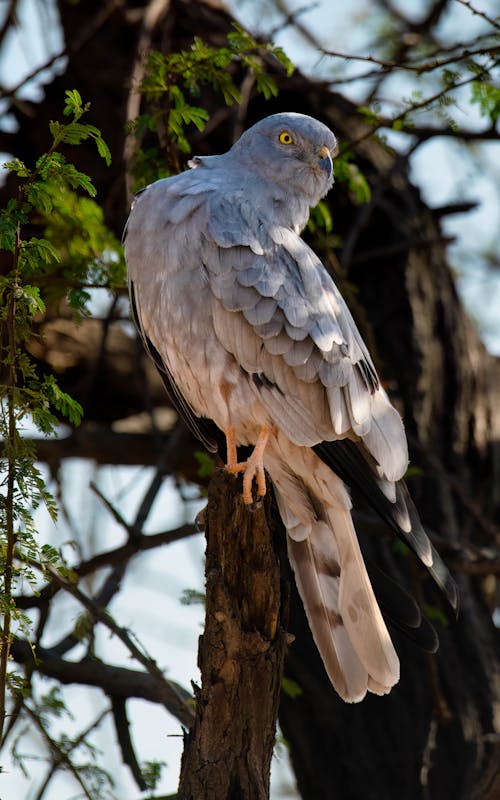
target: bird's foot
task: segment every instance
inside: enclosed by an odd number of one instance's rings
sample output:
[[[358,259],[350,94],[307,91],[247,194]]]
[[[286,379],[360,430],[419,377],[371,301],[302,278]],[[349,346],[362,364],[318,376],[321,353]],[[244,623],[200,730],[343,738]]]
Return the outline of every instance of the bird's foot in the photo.
[[[244,462],[237,462],[236,447],[234,436],[234,429],[229,429],[226,433],[228,457],[228,461],[226,465],[226,469],[229,473],[235,475],[243,472],[243,500],[246,506],[251,506],[253,503],[253,481],[256,480],[257,495],[259,499],[266,495],[266,480],[263,459],[264,452],[269,436],[269,428],[263,427],[259,435],[253,451],[249,458]]]

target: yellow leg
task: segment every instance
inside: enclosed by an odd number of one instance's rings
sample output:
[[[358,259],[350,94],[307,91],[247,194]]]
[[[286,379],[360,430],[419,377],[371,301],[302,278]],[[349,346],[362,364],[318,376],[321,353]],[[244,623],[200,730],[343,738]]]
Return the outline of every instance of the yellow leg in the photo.
[[[225,431],[226,439],[227,459],[226,470],[232,474],[236,474],[241,471],[240,467],[241,467],[237,460],[237,454],[236,439],[234,427],[231,426]]]
[[[252,489],[253,479],[256,478],[257,488],[257,493],[259,497],[265,496],[266,492],[265,469],[264,471],[263,460],[264,452],[269,438],[270,432],[268,428],[264,426],[261,429],[252,453],[246,462],[238,463],[237,457],[235,433],[234,428],[230,427],[226,431],[227,459],[226,469],[232,474],[237,474],[243,471],[243,500],[246,505],[251,505],[253,501],[252,494]]]

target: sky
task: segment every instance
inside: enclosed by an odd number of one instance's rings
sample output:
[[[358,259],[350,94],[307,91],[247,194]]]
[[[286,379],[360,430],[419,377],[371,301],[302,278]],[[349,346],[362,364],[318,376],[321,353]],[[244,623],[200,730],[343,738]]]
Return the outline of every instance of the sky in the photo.
[[[484,145],[479,156],[484,168],[472,167],[461,145],[442,139],[419,148],[412,162],[412,175],[430,206],[436,206],[458,199],[479,199],[478,211],[447,219],[445,232],[457,236],[457,244],[450,247],[450,260],[456,265],[457,279],[465,301],[478,314],[485,341],[492,352],[500,353],[500,279],[486,273],[474,253],[478,241],[493,249],[498,240],[500,213],[498,193],[500,166],[497,145]],[[178,602],[185,589],[203,590],[203,540],[202,536],[170,546],[159,554],[144,554],[137,557],[126,579],[125,591],[120,594],[110,609],[120,624],[138,629],[143,644],[168,671],[168,675],[186,686],[198,677],[196,654],[203,616],[203,607],[182,605]],[[99,468],[78,459],[65,464],[63,479],[65,495],[71,496],[70,518],[54,529],[45,518],[39,522],[46,540],[69,550],[65,542],[75,536],[85,552],[114,547],[123,540],[123,534],[88,489],[90,478],[96,481],[104,494],[121,509],[126,518],[131,520],[153,473],[146,469]],[[8,87],[15,84],[63,46],[51,3],[40,0],[20,0],[18,30],[0,54],[0,82]],[[164,758],[168,763],[161,789],[165,792],[175,791],[182,743],[179,723],[160,709],[144,702],[132,701],[138,722],[134,729],[142,759]],[[365,22],[372,9],[368,0],[359,0],[343,6],[342,13],[331,14],[332,0],[320,0],[302,19],[329,49],[365,53],[369,41]],[[185,506],[179,505],[177,488],[167,480],[148,520],[145,532],[155,532],[192,520],[203,502],[195,499]],[[331,74],[332,65],[305,46],[302,38],[286,29],[275,37],[295,63],[305,71],[318,76]],[[0,776],[0,798],[28,800],[35,796],[34,779],[24,777],[12,762]],[[102,700],[99,693],[72,687],[66,694],[72,705],[75,729],[91,719]],[[252,29],[267,32],[272,26],[272,14],[253,13],[256,6],[251,0],[233,0],[237,16]],[[75,620],[80,610],[70,598],[64,596],[54,609],[51,631],[65,629]],[[291,786],[286,754],[282,747],[273,768],[274,798],[279,798],[278,782],[289,784],[284,795],[290,800],[297,796]],[[127,653],[102,631],[96,644],[101,655],[131,667]],[[106,764],[118,781],[117,795],[123,798],[140,797],[125,770],[115,761]],[[445,21],[449,35],[466,26],[469,38],[477,22],[461,8],[455,18]],[[47,800],[67,800],[74,792],[66,778],[60,777],[46,796]],[[105,722],[94,739],[98,747],[107,752],[115,737],[111,722]],[[32,777],[44,773],[44,767],[38,761],[29,762]],[[495,3],[477,0],[476,5],[494,13]],[[414,0],[403,7],[420,9],[423,4]],[[26,89],[32,96],[39,91],[34,85]],[[99,530],[103,539],[93,541],[94,531]],[[43,691],[50,689],[50,682],[43,681]],[[352,86],[353,100],[360,87]],[[75,659],[82,651],[75,650],[71,655]],[[462,113],[471,114],[465,104]]]

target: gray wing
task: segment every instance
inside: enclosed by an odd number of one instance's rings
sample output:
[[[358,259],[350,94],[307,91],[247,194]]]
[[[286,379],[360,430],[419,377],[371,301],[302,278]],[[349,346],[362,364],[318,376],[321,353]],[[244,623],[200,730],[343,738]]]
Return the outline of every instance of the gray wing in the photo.
[[[309,446],[347,436],[361,439],[388,481],[399,480],[407,468],[408,458],[406,439],[400,416],[390,403],[379,382],[373,363],[346,305],[332,280],[315,254],[297,234],[288,229],[257,225],[235,203],[222,214],[211,212],[201,247],[201,255],[213,296],[213,321],[216,335],[245,371],[252,374],[254,387],[274,421],[294,443]],[[227,229],[237,229],[239,223],[240,230],[257,229],[256,243],[243,246],[230,243],[235,237],[228,238]]]
[[[186,400],[161,355],[145,331],[140,314],[138,300],[133,280],[129,279],[129,293],[132,318],[141,337],[146,351],[154,362],[161,377],[167,394],[172,405],[191,431],[204,445],[209,452],[216,453],[219,449],[217,439],[217,429],[210,421],[197,415]]]
[[[159,349],[162,342],[153,342],[152,333],[144,323],[143,313],[145,305],[147,312],[146,317],[151,318],[151,298],[155,309],[164,286],[161,272],[164,265],[161,256],[166,241],[161,234],[172,231],[195,213],[202,205],[206,193],[203,181],[192,179],[194,172],[186,172],[174,177],[158,181],[142,190],[136,195],[122,237],[128,265],[128,284],[132,318],[141,337],[145,348],[157,367],[171,403],[191,430],[210,452],[218,452],[219,431],[209,419],[198,416],[183,394]]]

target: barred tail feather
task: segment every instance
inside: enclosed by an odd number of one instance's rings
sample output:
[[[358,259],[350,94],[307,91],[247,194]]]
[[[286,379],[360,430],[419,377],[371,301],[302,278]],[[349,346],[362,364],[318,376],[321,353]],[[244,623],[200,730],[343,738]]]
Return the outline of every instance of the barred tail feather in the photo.
[[[357,702],[363,699],[367,691],[385,695],[399,679],[399,662],[372,590],[359,548],[348,509],[327,508],[325,512],[325,521],[313,522],[309,536],[298,541],[288,534],[288,553],[294,571],[299,592],[302,598],[312,633],[330,679],[339,695],[348,702]]]

